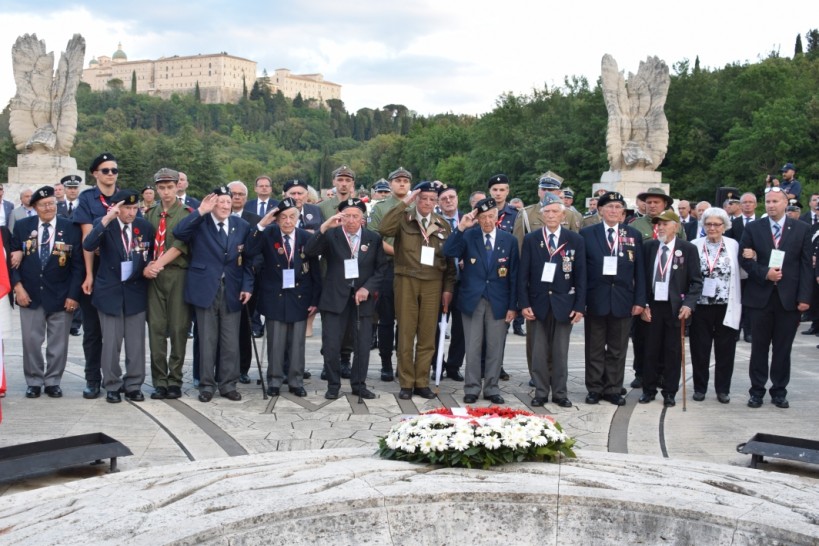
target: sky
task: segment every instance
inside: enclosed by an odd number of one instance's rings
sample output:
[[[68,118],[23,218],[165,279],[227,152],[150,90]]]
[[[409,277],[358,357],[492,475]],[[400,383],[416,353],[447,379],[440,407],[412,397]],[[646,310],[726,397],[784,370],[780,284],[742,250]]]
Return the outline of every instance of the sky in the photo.
[[[764,2],[752,0],[742,3],[694,0],[684,3],[641,0],[613,2],[444,0],[357,0],[351,3],[340,0],[254,0],[175,2],[151,0],[120,2],[81,0],[1,0],[0,9],[0,105],[5,106],[15,93],[10,49],[18,36],[28,33],[43,39],[57,60],[74,32],[86,38],[85,67],[93,56],[111,55],[121,42],[129,60],[154,59],[165,56],[224,52],[256,61],[259,73],[285,67],[296,73],[322,73],[325,79],[342,85],[341,97],[348,111],[400,103],[421,115],[451,113],[476,115],[491,111],[502,93],[526,94],[538,88],[562,86],[566,76],[583,76],[594,86],[599,76],[602,56],[611,53],[622,71],[637,72],[640,61],[654,55],[665,61],[673,74],[676,63],[698,57],[703,68],[719,68],[732,63],[753,63],[777,50],[782,57],[792,57],[797,34],[801,34],[806,48],[805,32],[819,26],[818,12],[805,1]]]

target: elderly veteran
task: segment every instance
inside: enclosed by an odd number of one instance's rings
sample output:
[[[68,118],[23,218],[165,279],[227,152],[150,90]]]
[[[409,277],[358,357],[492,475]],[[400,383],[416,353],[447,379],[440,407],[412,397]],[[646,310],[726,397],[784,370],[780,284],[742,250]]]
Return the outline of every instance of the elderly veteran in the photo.
[[[110,198],[113,204],[102,218],[96,221],[92,229],[83,241],[83,249],[87,252],[99,252],[100,265],[94,278],[88,271],[82,290],[92,296],[92,302],[98,311],[102,335],[101,367],[103,388],[107,391],[106,401],[110,403],[121,403],[120,391],[124,391],[127,398],[132,401],[144,401],[144,396],[140,390],[145,378],[145,341],[147,289],[147,281],[143,274],[144,268],[152,257],[154,240],[154,229],[147,220],[138,217],[138,193],[132,190],[120,190]],[[120,365],[120,357],[123,340],[125,344],[125,376]]]
[[[461,312],[466,346],[466,372],[464,390],[464,403],[475,403],[482,390],[484,399],[496,404],[504,404],[498,385],[509,323],[515,318],[517,310],[517,278],[519,259],[517,242],[513,236],[497,227],[498,211],[494,199],[488,198],[477,203],[475,210],[462,216],[455,231],[446,241],[443,251],[448,257],[457,259],[463,262],[457,305]],[[483,390],[481,385],[481,355],[485,343],[486,350]],[[469,229],[478,224],[480,229]]]
[[[638,403],[645,404],[655,399],[660,375],[663,379],[662,392],[665,407],[675,406],[675,398],[679,385],[681,370],[681,342],[680,338],[681,322],[687,320],[696,307],[702,291],[702,279],[699,256],[694,245],[677,237],[679,227],[679,218],[675,212],[669,209],[652,218],[652,222],[658,227],[657,238],[646,242],[644,247],[647,288],[647,305],[640,317],[646,325],[645,367],[643,381],[643,392]]]
[[[318,306],[322,313],[322,344],[325,368],[327,372],[327,390],[324,398],[333,400],[339,397],[341,373],[339,361],[343,340],[349,338],[355,341],[350,382],[353,394],[366,399],[375,398],[375,394],[367,389],[366,382],[372,337],[372,318],[375,307],[376,294],[382,285],[387,263],[380,235],[362,227],[367,212],[365,203],[358,198],[349,198],[338,205],[338,213],[327,219],[308,242],[304,253],[316,257],[320,255],[326,260],[327,269]]]
[[[532,406],[542,406],[547,402],[551,390],[552,401],[561,407],[572,407],[567,392],[569,338],[573,325],[582,320],[586,305],[586,269],[585,246],[583,239],[580,235],[561,226],[565,211],[565,206],[560,198],[553,194],[546,194],[543,199],[541,211],[544,227],[525,236],[522,250],[518,281],[518,302],[524,316],[533,330],[532,376],[535,387],[535,396],[531,402]]]
[[[706,237],[695,239],[693,243],[700,256],[700,268],[703,279],[703,288],[691,321],[689,343],[693,371],[694,401],[704,401],[708,387],[711,350],[713,344],[715,360],[714,385],[718,401],[729,404],[731,379],[733,373],[737,331],[739,327],[741,315],[740,268],[738,258],[738,242],[723,235],[731,224],[727,211],[719,208],[709,208],[703,212],[702,223],[706,230]]]
[[[438,194],[445,186],[423,181],[415,187],[411,193],[385,215],[380,226],[381,236],[394,238],[395,296],[395,312],[398,325],[398,375],[400,386],[399,399],[410,399],[413,394],[429,399],[436,396],[429,388],[429,378],[431,361],[435,348],[435,331],[442,307],[445,314],[450,306],[455,280],[455,269],[453,261],[446,258],[443,252],[444,240],[451,234],[451,227],[445,219],[434,212]]]
[[[78,307],[84,270],[80,231],[70,220],[57,216],[57,207],[53,188],[46,186],[34,191],[30,202],[37,215],[18,220],[15,225],[12,246],[13,261],[20,265],[10,271],[11,283],[20,314],[21,329],[23,340],[23,369],[27,385],[26,398],[38,398],[44,386],[45,395],[55,398],[63,396],[60,384],[67,360],[69,332],[72,314]],[[43,358],[42,347],[47,341],[46,358]]]
[[[585,242],[588,286],[585,326],[585,382],[588,393],[585,403],[596,404],[602,399],[619,406],[626,404],[621,392],[623,384],[629,333],[633,316],[641,315],[646,303],[646,293],[642,237],[639,231],[622,222],[626,202],[619,192],[610,191],[599,197],[597,212],[602,221],[582,229],[580,233]]]

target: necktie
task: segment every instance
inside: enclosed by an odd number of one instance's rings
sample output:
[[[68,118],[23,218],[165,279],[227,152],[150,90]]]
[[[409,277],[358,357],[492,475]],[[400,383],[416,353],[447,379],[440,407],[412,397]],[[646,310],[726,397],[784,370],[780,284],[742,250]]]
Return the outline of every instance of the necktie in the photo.
[[[426,233],[428,222],[427,218],[422,218],[422,224],[424,232],[425,233]]]
[[[614,229],[610,227],[607,231],[608,231],[608,241],[610,248],[611,252],[614,253],[616,249],[613,247],[615,246],[613,233],[614,235]]]
[[[665,267],[667,265],[668,255],[669,246],[663,245],[660,260],[658,263],[657,280],[660,282],[665,282],[665,277],[667,270]]]
[[[299,228],[303,228],[304,226],[304,215],[303,210],[301,213],[300,211],[298,226]]]
[[[160,222],[157,231],[155,239],[154,260],[158,259],[164,253],[165,247],[166,225],[166,221],[167,213],[163,211],[160,215]]]
[[[228,237],[224,227],[224,222],[218,222],[218,233],[220,242],[222,246],[226,251],[227,248]]]
[[[774,247],[778,248],[781,236],[781,228],[778,223],[774,223],[772,227],[773,231]]]
[[[705,237],[705,231],[704,227],[700,227],[699,237]]]
[[[68,215],[71,216],[73,213],[73,202],[69,202],[67,210],[68,211]]]
[[[556,250],[555,236],[553,233],[549,235],[549,249],[551,252],[555,252]]]
[[[350,241],[352,258],[357,258],[358,250],[357,245],[358,235],[354,234],[350,236]]]
[[[817,225],[815,224],[819,223],[819,216],[818,216],[815,214],[814,213],[813,220],[813,225]]]
[[[451,227],[453,233],[457,228],[457,224],[455,218],[448,218],[449,223]]]
[[[49,235],[49,231],[50,223],[44,223],[40,247],[40,251],[41,267],[45,267],[48,261],[49,255],[50,254],[49,243],[50,236]]]
[[[491,238],[491,234],[487,233],[486,235],[485,233],[485,244],[486,258],[487,264],[491,262],[492,247]]]
[[[744,225],[748,225],[747,224],[751,219],[751,218],[746,216],[745,218],[744,216]]]
[[[259,205],[259,216],[264,217],[266,213],[266,203],[260,200]]]
[[[289,258],[292,252],[292,248],[290,242],[290,236],[285,234],[284,239],[284,245],[286,254]]]

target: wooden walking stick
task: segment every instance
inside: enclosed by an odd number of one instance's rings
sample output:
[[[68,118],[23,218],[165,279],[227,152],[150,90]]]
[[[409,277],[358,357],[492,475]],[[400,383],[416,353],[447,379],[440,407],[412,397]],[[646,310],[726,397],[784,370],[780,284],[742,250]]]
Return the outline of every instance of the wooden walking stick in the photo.
[[[686,393],[686,368],[685,345],[685,333],[686,321],[681,319],[680,342],[681,340],[681,356],[682,378],[683,404],[683,412],[687,412],[686,404],[687,400]]]

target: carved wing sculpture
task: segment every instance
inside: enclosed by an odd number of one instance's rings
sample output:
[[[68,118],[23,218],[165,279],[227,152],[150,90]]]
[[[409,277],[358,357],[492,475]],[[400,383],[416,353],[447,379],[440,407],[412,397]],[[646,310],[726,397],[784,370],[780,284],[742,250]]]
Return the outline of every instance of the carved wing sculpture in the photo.
[[[641,62],[637,74],[629,73],[627,84],[612,55],[606,54],[602,60],[602,90],[608,113],[608,127],[606,140],[609,163],[611,171],[634,170],[652,171],[658,168],[666,154],[668,142],[668,123],[664,111],[670,80],[668,66],[657,57],[648,57],[645,62]]]
[[[81,77],[85,52],[85,39],[77,33],[69,41],[65,52],[61,55],[56,74],[54,72],[54,57],[52,52],[46,52],[45,42],[37,39],[36,34],[27,34],[18,38],[12,49],[13,69],[17,92],[11,102],[9,126],[13,141],[18,152],[64,156],[69,154],[75,137],[78,118],[76,100],[76,91]]]

